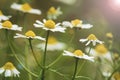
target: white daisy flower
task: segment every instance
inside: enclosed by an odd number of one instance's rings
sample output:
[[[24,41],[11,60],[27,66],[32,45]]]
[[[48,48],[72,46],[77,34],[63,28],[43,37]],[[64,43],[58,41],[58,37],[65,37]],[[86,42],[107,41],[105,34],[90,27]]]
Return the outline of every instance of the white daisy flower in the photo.
[[[0,21],[5,20],[10,20],[8,19],[12,17],[10,16],[5,16],[0,9]]]
[[[47,13],[47,18],[50,19],[57,19],[58,16],[62,14],[62,11],[61,11],[59,6],[56,10],[54,7],[50,7]]]
[[[41,13],[42,12],[38,9],[33,9],[28,3],[20,4],[14,3],[10,6],[12,7],[10,8],[21,11],[25,13],[30,13],[40,15]]]
[[[93,46],[97,45],[96,44],[96,43],[103,44],[103,41],[98,40],[94,34],[90,34],[86,39],[81,39],[78,41],[85,43],[83,42],[87,42],[86,45],[87,47],[92,41]]]
[[[38,28],[43,28],[45,30],[49,30],[53,32],[65,32],[65,30],[66,28],[61,27],[59,22],[58,24],[57,22],[57,24],[52,20],[47,20],[43,19],[43,24],[41,21],[37,20],[36,21],[35,25],[34,23],[33,25]]]
[[[20,73],[11,62],[7,62],[1,69],[0,67],[0,74],[4,73],[5,77],[9,77],[14,76],[14,77],[18,76],[18,78]]]
[[[105,46],[104,44],[99,44],[97,45],[96,45],[94,49],[92,48],[90,52],[90,55],[94,56],[97,60],[99,57],[102,61],[104,59],[108,61],[112,62],[112,57],[110,51],[108,51],[108,50]],[[86,51],[89,51],[87,47]]]
[[[61,50],[65,49],[66,45],[64,43],[57,41],[55,37],[50,36],[48,39],[47,50],[52,51],[57,50]],[[41,43],[37,45],[37,48],[42,48],[40,49],[44,50],[45,44],[46,43]]]
[[[65,28],[66,27],[74,28],[74,27],[82,29],[89,29],[94,26],[90,24],[83,24],[83,21],[78,19],[74,19],[76,20],[72,20],[71,22],[67,21],[63,21],[62,24]]]
[[[28,31],[24,34],[26,35],[24,35],[17,33],[16,32],[16,36],[13,37],[16,38],[24,38],[33,39],[37,39],[45,41],[45,38],[43,38],[40,36],[36,36],[36,34],[31,30]]]
[[[89,57],[91,56],[86,55],[80,50],[75,50],[74,53],[64,50],[63,56],[64,55],[65,56],[69,56],[77,58],[89,60],[93,62],[94,62],[94,57]]]
[[[18,31],[22,31],[22,27],[17,26],[19,25],[13,24],[9,21],[5,21],[2,23],[0,23],[0,29],[5,29]]]

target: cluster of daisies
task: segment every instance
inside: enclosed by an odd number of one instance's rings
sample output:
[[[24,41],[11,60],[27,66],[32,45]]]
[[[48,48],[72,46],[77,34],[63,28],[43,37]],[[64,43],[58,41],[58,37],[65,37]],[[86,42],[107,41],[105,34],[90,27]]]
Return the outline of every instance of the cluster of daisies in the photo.
[[[68,28],[88,29],[92,28],[94,26],[90,24],[87,24],[83,23],[83,21],[79,19],[75,19],[70,21],[64,21],[60,23],[56,23],[54,20],[59,16],[63,13],[62,12],[59,6],[56,10],[54,7],[50,7],[50,8],[47,13],[47,19],[43,19],[43,21],[37,20],[36,20],[34,24],[33,24],[35,28],[42,28],[44,30],[54,32],[58,32],[65,33],[65,30]],[[94,34],[91,34],[86,37],[86,38],[78,40],[82,43],[85,43],[85,46],[88,46],[92,44],[92,46],[95,46],[95,48],[92,48],[88,55],[87,52],[89,51],[89,47],[87,48],[86,49],[86,53],[85,53],[81,50],[78,49],[73,52],[72,52],[65,50],[64,50],[63,55],[64,56],[70,56],[79,59],[83,59],[88,60],[94,62],[95,58],[105,58],[112,62],[111,56],[109,51],[107,49],[103,43],[105,42],[99,40]],[[5,16],[0,10],[0,29],[4,29],[18,31],[22,31],[23,27],[19,27],[18,25],[12,23],[12,22],[8,19],[12,17],[10,16]],[[27,3],[21,4],[13,3],[11,6],[11,8],[16,10],[21,11],[24,13],[30,13],[40,15],[41,13],[42,12],[38,9],[34,9]],[[11,62],[7,62],[1,69],[0,67],[0,74],[4,73],[5,75],[5,77],[16,76],[20,77],[19,76],[20,72],[17,70]],[[58,39],[54,38],[56,37],[50,36],[49,35],[48,42],[47,50],[53,51],[54,50],[61,50],[65,49],[66,47],[67,46],[63,43],[56,40]],[[40,36],[37,36],[32,30],[28,30],[27,32],[23,34],[17,33],[16,34],[14,37],[15,38],[26,38],[31,40],[32,39],[36,39],[44,41],[46,41],[46,39]],[[43,50],[44,50],[45,42],[42,43],[37,45],[37,47],[42,49]],[[104,72],[103,70],[103,74],[109,76],[111,74],[109,70],[105,70]],[[110,36],[110,34],[107,35]],[[102,53],[102,57],[101,55]],[[103,67],[105,67],[104,65]],[[90,55],[92,56],[89,56]]]

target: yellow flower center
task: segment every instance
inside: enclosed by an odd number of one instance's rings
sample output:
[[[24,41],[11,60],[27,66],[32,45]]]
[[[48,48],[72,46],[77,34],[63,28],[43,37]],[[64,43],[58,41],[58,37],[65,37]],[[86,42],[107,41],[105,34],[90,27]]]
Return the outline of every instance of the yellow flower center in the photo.
[[[21,9],[25,11],[30,11],[32,9],[30,5],[27,3],[26,3],[22,5]]]
[[[48,40],[48,44],[56,44],[57,42],[57,40],[53,37],[49,37]]]
[[[52,7],[48,10],[48,14],[55,14],[57,12],[55,8],[53,7]]]
[[[26,32],[25,35],[25,36],[30,37],[35,37],[37,35],[31,30],[30,30]]]
[[[106,33],[106,37],[110,38],[114,38],[113,37],[112,33]]]
[[[82,26],[82,21],[78,19],[74,19],[76,20],[72,20],[71,22],[73,26],[77,26],[78,24]]]
[[[95,49],[98,53],[102,54],[106,54],[108,51],[106,47],[102,44],[100,44],[96,46]]]
[[[54,29],[55,27],[55,22],[52,20],[47,20],[44,25],[46,27],[50,29]]]
[[[94,34],[90,34],[87,38],[89,40],[97,40],[96,36]]]
[[[116,79],[114,80],[120,80],[120,73],[118,72],[116,72],[113,77]]]
[[[0,16],[3,15],[2,11],[0,9]]]
[[[11,28],[12,27],[12,23],[10,21],[6,21],[2,23],[2,26],[7,28]]]
[[[84,53],[80,50],[75,50],[74,53],[76,56],[83,56]]]
[[[13,64],[11,62],[7,62],[3,67],[5,69],[7,69],[11,70],[15,68]]]

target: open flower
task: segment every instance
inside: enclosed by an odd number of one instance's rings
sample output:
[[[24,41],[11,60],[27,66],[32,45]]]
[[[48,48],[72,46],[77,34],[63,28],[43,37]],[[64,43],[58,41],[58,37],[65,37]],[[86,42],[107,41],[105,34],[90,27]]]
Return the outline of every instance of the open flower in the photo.
[[[58,16],[62,14],[62,11],[61,11],[59,6],[56,10],[54,7],[50,7],[47,13],[48,20],[49,19],[57,19]]]
[[[45,41],[45,38],[43,38],[40,36],[36,36],[36,34],[31,30],[28,31],[24,34],[26,35],[24,35],[17,33],[16,32],[16,36],[13,37],[16,38],[24,38],[33,39],[37,39]]]
[[[94,49],[92,48],[90,52],[90,55],[94,56],[96,59],[98,58],[107,60],[111,62],[112,62],[112,57],[110,51],[106,48],[104,44],[100,44],[96,45]],[[87,51],[89,50],[87,49],[86,49]]]
[[[10,16],[5,16],[0,9],[0,21],[5,20],[10,20],[8,19],[12,17]]]
[[[20,73],[11,62],[7,62],[4,66],[0,68],[0,74],[4,73],[5,77],[9,77],[14,76],[14,77],[18,76],[18,78]]]
[[[104,42],[99,40],[98,40],[96,36],[94,34],[90,34],[86,39],[81,39],[78,41],[83,42],[87,42],[86,45],[86,46],[90,44],[92,41],[93,46],[97,45],[95,44],[97,43],[102,44]]]
[[[59,22],[58,24],[57,22],[57,24],[52,20],[47,20],[43,19],[43,24],[41,21],[37,20],[36,19],[36,23],[32,25],[36,26],[34,27],[43,28],[45,30],[49,30],[53,32],[58,32],[56,31],[61,32],[65,32],[65,30],[66,28],[61,27]]]
[[[18,31],[22,31],[22,27],[17,26],[19,25],[13,24],[9,21],[5,21],[2,23],[0,23],[0,29],[5,29]]]
[[[52,51],[57,50],[61,50],[65,49],[66,45],[64,43],[57,41],[55,37],[49,37],[48,39],[47,50]],[[37,45],[37,48],[42,48],[40,49],[44,50],[45,43],[41,43]]]
[[[64,51],[63,55],[65,56],[69,56],[81,59],[86,59],[87,60],[94,61],[94,57],[89,57],[91,56],[86,55],[80,50],[75,50],[73,53],[65,50]]]
[[[90,24],[83,24],[83,21],[78,19],[74,19],[76,20],[72,20],[71,22],[67,21],[63,21],[62,24],[65,28],[66,27],[74,28],[74,27],[82,29],[88,29],[94,26]]]
[[[41,13],[42,12],[38,9],[33,9],[28,3],[20,4],[14,3],[10,6],[12,7],[10,8],[21,11],[25,13],[30,13],[40,15]]]

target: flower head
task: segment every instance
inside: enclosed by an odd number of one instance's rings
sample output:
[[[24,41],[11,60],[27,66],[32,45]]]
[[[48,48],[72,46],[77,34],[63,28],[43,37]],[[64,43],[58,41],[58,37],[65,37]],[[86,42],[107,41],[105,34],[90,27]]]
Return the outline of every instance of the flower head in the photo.
[[[99,40],[98,40],[96,36],[94,34],[90,34],[86,39],[81,39],[78,41],[82,42],[86,42],[87,40],[86,46],[90,44],[92,41],[93,46],[97,45],[95,44],[97,43],[102,44],[104,42]]]
[[[89,56],[84,54],[81,50],[75,50],[73,53],[65,50],[64,51],[63,55],[65,56],[69,56],[81,59],[86,59],[92,61],[94,61],[94,57],[89,57]]]
[[[49,19],[57,19],[58,16],[62,14],[62,11],[61,11],[59,6],[56,10],[54,7],[50,7],[47,13],[48,20]]]
[[[51,36],[48,38],[47,50],[52,51],[57,50],[61,50],[65,49],[66,45],[64,43],[57,41],[55,37]],[[42,48],[40,49],[44,50],[45,43],[41,43],[37,45],[37,48]]]
[[[35,27],[42,28],[45,30],[49,30],[53,32],[57,32],[55,31],[61,32],[65,32],[65,30],[66,28],[61,27],[59,22],[58,24],[57,22],[57,24],[52,20],[45,20],[44,18],[43,23],[41,21],[37,20],[36,19],[36,23],[34,25]]]
[[[71,22],[67,21],[63,21],[62,24],[65,28],[66,27],[74,28],[74,27],[82,29],[88,29],[94,26],[90,24],[83,24],[83,21],[78,19],[74,19],[76,20],[71,20]]]
[[[36,36],[36,34],[31,30],[28,31],[24,34],[26,35],[24,35],[17,33],[16,32],[16,36],[13,37],[16,38],[24,38],[33,39],[37,39],[45,41],[45,38],[43,38],[40,36]]]
[[[0,67],[0,74],[4,73],[5,75],[5,77],[9,77],[14,76],[14,77],[18,76],[18,78],[20,73],[11,62],[7,62],[1,69]]]
[[[5,16],[0,9],[0,21],[5,20],[10,20],[8,19],[12,17],[10,16]]]
[[[33,9],[28,3],[21,4],[13,3],[11,6],[11,8],[17,10],[21,11],[25,13],[29,13],[36,14],[40,15],[41,13],[41,11],[37,9]]]
[[[13,30],[22,31],[22,27],[17,26],[19,25],[13,24],[9,21],[5,21],[2,23],[0,23],[0,29],[4,29]]]
[[[96,59],[99,58],[102,60],[104,59],[108,61],[112,62],[112,57],[110,51],[108,51],[108,50],[105,46],[104,44],[99,44],[97,45],[96,45],[94,49],[92,48],[90,52],[90,55],[94,56]],[[87,49],[87,51],[88,51],[88,50]]]
[[[113,34],[111,33],[106,33],[106,37],[110,38],[111,40],[113,38]]]

